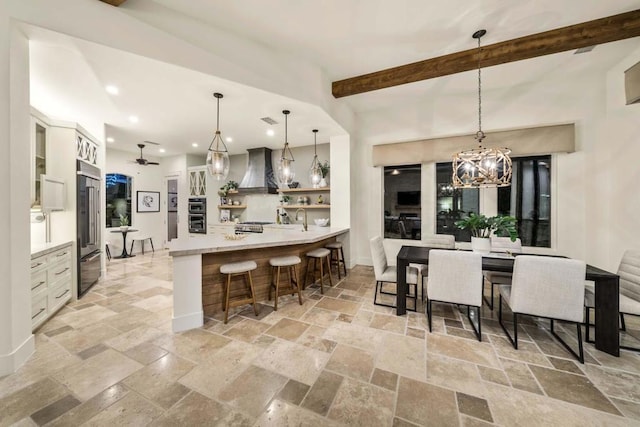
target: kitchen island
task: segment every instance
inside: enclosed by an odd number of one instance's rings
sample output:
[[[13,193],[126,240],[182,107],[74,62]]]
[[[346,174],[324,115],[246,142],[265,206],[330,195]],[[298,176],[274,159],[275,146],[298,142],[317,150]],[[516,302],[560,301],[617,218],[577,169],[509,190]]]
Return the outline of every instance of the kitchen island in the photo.
[[[174,333],[203,326],[204,315],[210,316],[222,310],[223,276],[219,271],[220,265],[225,263],[252,260],[256,262],[259,268],[251,272],[257,301],[265,301],[268,297],[270,271],[269,258],[292,255],[299,256],[303,262],[299,270],[299,277],[302,282],[306,271],[306,264],[304,254],[311,250],[322,247],[331,242],[344,238],[349,229],[342,227],[327,227],[309,226],[307,231],[302,231],[302,225],[265,225],[263,233],[249,233],[239,240],[229,240],[224,237],[233,234],[233,227],[219,227],[218,232],[201,236],[176,239],[170,242],[170,254],[173,258],[173,313],[172,326]]]

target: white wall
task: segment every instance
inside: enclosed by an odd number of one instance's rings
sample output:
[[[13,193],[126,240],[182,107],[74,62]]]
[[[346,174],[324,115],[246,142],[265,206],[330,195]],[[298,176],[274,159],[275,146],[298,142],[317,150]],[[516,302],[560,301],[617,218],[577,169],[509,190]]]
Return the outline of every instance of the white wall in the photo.
[[[110,149],[106,150],[106,165],[104,173],[117,173],[132,176],[132,195],[130,224],[131,228],[140,230],[136,233],[128,233],[127,238],[127,251],[131,246],[131,239],[143,236],[152,237],[155,248],[161,248],[165,234],[164,225],[166,205],[165,170],[162,166],[163,159],[149,156],[145,158],[151,161],[157,161],[162,164],[158,166],[150,165],[144,167],[132,161],[138,156],[133,153]],[[137,191],[155,191],[160,192],[160,212],[137,212]],[[118,255],[122,249],[122,236],[118,228],[107,228],[105,240],[108,241],[112,255]],[[134,247],[134,253],[138,253],[140,248],[138,242]],[[147,241],[145,251],[150,248]]]

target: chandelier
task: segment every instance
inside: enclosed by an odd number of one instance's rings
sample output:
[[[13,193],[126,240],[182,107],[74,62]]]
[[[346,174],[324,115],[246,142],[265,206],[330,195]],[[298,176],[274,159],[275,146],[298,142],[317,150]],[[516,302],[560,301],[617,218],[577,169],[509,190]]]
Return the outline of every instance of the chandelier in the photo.
[[[314,134],[314,156],[309,173],[309,181],[313,188],[318,188],[319,184],[323,177],[322,170],[320,166],[320,163],[318,159],[317,152],[317,138],[316,140],[318,129],[311,130]]]
[[[225,180],[228,175],[230,163],[228,150],[222,138],[219,128],[219,101],[224,96],[220,93],[214,93],[213,95],[217,101],[217,112],[216,131],[214,137],[209,146],[206,162],[206,166],[208,171],[211,176],[216,178],[218,181]]]
[[[290,113],[290,110],[283,110],[283,114],[285,115],[285,144],[283,148],[277,172],[278,180],[281,184],[285,184],[288,185],[292,183],[295,176],[295,172],[293,168],[293,164],[295,160],[291,151],[289,147],[288,138],[288,125],[287,118]]]
[[[472,35],[478,40],[478,130],[474,138],[478,141],[478,148],[467,150],[454,154],[452,163],[453,171],[453,187],[458,188],[503,187],[511,185],[512,163],[509,155],[511,150],[507,148],[487,148],[482,145],[485,135],[482,129],[482,112],[480,50],[480,38],[486,34],[486,30],[479,30]]]

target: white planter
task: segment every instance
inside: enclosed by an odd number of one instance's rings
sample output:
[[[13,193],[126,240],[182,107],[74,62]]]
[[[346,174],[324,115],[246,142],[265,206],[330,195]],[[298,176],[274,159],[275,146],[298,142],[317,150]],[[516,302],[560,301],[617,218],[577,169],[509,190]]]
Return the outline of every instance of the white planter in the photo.
[[[471,244],[472,250],[477,253],[486,254],[490,253],[491,246],[489,238],[484,238],[472,237]]]
[[[328,185],[325,179],[326,178],[322,178],[319,184],[319,187],[322,188],[327,187]]]

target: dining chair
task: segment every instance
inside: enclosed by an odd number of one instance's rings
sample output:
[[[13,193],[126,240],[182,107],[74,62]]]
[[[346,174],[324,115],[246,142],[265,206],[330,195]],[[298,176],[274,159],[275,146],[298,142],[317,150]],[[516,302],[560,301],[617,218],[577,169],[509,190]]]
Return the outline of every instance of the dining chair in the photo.
[[[626,250],[619,265],[617,273],[619,277],[619,304],[620,330],[626,331],[624,315],[640,316],[640,250]],[[585,333],[585,342],[594,343],[595,341],[590,339],[590,310],[595,308],[595,290],[592,283],[586,285],[584,306],[586,310]],[[640,348],[623,345],[618,346],[624,349],[635,351],[640,351]]]
[[[481,341],[481,324],[480,307],[482,303],[482,256],[478,253],[435,249],[429,252],[429,277],[427,289],[427,301],[426,306],[429,328],[432,332],[432,301],[457,304],[467,305],[467,316],[479,341]],[[476,307],[478,325],[476,329],[471,316],[470,307]]]
[[[513,274],[505,272],[498,272],[488,271],[484,273],[484,279],[490,283],[490,299],[486,298],[483,292],[483,299],[492,311],[494,307],[494,289],[495,285],[511,285],[512,275]],[[510,237],[503,237],[491,236],[490,240],[491,248],[491,252],[506,253],[511,253],[516,254],[522,253],[522,248],[521,239],[517,238],[516,241],[511,241]]]
[[[397,284],[397,270],[396,266],[388,265],[384,247],[383,240],[379,235],[370,240],[370,244],[373,264],[376,281],[376,286],[374,298],[374,304],[377,305],[395,308],[396,306],[392,304],[388,304],[377,301],[378,296],[378,292],[390,295],[396,295],[396,293],[387,291],[383,292],[383,283],[390,283]],[[409,290],[407,297],[414,300],[414,307],[412,311],[417,311],[417,294],[418,272],[417,268],[413,267],[407,267],[406,280]],[[415,286],[413,294],[411,292],[411,286]]]
[[[518,349],[518,315],[529,315],[550,319],[550,332],[562,345],[583,364],[584,360],[581,326],[583,319],[583,306],[585,290],[584,282],[586,271],[586,265],[584,261],[557,257],[522,255],[516,257],[514,263],[512,285],[499,285],[499,322],[514,348]],[[579,355],[554,331],[554,320],[561,320],[576,324]],[[513,314],[514,333],[512,338],[503,321],[502,311],[503,300],[508,304]]]
[[[421,245],[432,248],[443,249],[455,249],[455,235],[435,234],[425,234],[421,239]],[[422,287],[422,294],[424,299],[425,291],[424,282],[428,277],[428,265],[420,265],[420,271]]]

